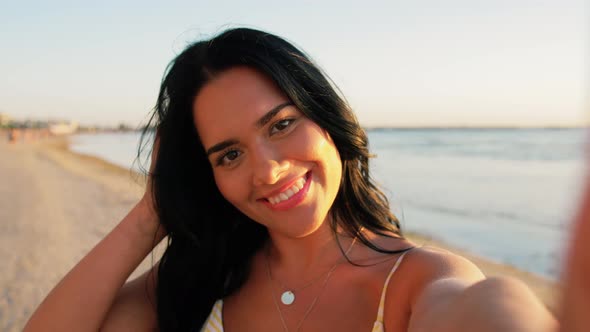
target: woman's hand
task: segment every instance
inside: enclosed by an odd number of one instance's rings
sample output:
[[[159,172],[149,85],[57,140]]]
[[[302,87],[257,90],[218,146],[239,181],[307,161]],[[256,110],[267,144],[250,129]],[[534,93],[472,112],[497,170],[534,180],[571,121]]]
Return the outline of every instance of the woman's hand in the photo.
[[[136,208],[140,210],[140,215],[143,215],[141,226],[141,232],[148,235],[154,235],[154,232],[157,232],[156,237],[158,243],[166,234],[164,227],[160,224],[157,212],[156,211],[156,206],[154,198],[153,185],[153,179],[159,148],[159,134],[156,133],[152,149],[150,166],[147,178],[146,188],[143,196],[136,206]]]
[[[579,210],[570,233],[570,243],[564,274],[562,280],[563,294],[560,311],[560,319],[562,324],[561,331],[566,332],[583,332],[590,331],[590,239],[587,238],[590,236],[590,174],[587,178],[585,192],[580,205]]]

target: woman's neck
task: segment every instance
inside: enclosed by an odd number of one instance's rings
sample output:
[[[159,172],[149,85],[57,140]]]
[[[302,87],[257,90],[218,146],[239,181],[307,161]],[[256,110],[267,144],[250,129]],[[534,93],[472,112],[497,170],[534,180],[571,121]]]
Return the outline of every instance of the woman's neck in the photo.
[[[350,247],[353,241],[353,237],[341,231],[333,232],[329,224],[326,222],[318,229],[313,233],[301,238],[291,238],[269,232],[270,237],[268,245],[265,249],[267,262],[272,267],[273,273],[279,276],[291,276],[306,279],[331,268],[335,264],[346,259],[342,253]]]

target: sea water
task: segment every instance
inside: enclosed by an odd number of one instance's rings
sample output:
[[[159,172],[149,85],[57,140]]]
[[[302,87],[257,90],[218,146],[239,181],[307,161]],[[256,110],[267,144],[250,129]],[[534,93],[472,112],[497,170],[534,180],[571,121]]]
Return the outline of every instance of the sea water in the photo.
[[[371,149],[377,156],[373,162],[374,177],[382,185],[391,201],[392,208],[406,229],[428,235],[481,256],[512,265],[551,278],[558,276],[569,227],[580,193],[584,166],[583,148],[586,137],[585,130],[517,129],[503,130],[431,129],[427,130],[387,130],[373,131],[369,133]]]
[[[145,164],[146,159],[144,153],[138,159],[138,150],[141,134],[138,132],[115,132],[113,133],[87,134],[80,134],[72,136],[70,143],[70,149],[75,152],[95,156],[116,165],[126,168],[132,169],[136,171],[141,171],[143,167],[149,170],[149,164]],[[151,149],[151,144],[146,147],[147,152]]]
[[[389,198],[393,210],[402,224],[403,229],[426,235],[481,256],[554,279],[558,277],[567,238],[567,231],[579,198],[585,165],[583,149],[587,137],[584,129],[382,129],[368,131],[371,151],[376,155],[371,161],[373,176]],[[136,133],[112,133],[93,135],[77,135],[73,137],[72,150],[96,156],[124,167],[138,169],[135,162],[140,134]]]

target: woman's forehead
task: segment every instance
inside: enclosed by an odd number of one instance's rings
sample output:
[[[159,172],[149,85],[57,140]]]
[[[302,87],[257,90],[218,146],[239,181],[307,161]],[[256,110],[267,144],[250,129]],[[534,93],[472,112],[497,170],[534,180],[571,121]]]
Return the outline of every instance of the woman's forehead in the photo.
[[[245,126],[253,126],[259,118],[278,105],[285,103],[288,99],[272,80],[255,70],[247,67],[236,67],[224,71],[203,87],[196,97],[193,106],[193,112],[195,125],[205,145],[212,142],[205,141],[225,138],[218,135],[226,135],[228,131],[237,130]]]

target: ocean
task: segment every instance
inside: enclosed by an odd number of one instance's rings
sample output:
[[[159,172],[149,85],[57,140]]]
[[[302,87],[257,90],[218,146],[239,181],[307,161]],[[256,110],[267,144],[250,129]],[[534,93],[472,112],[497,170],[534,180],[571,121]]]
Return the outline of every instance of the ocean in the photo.
[[[583,149],[587,140],[587,132],[583,129],[381,129],[368,131],[370,148],[375,157],[371,160],[373,176],[389,198],[392,208],[405,230],[426,235],[477,255],[514,266],[555,280],[559,275],[569,227],[580,195],[586,159]],[[81,134],[72,137],[71,150],[96,156],[123,167],[138,169],[138,163],[134,164],[140,133],[133,133]]]

